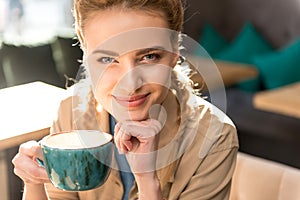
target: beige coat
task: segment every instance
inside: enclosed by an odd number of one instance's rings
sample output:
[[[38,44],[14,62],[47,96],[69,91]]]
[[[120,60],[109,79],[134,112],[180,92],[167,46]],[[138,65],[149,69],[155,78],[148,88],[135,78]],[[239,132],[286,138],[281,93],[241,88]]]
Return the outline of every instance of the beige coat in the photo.
[[[163,136],[160,142],[166,146],[166,141],[172,141],[167,156],[165,152],[158,155],[162,160],[176,163],[174,169],[169,173],[163,168],[157,171],[159,178],[165,174],[169,174],[168,183],[163,188],[163,194],[166,199],[195,200],[207,200],[216,199],[221,200],[228,199],[231,186],[231,181],[235,165],[238,148],[238,140],[235,127],[229,118],[223,113],[215,107],[201,98],[194,96],[197,104],[196,109],[191,109],[193,112],[184,118],[177,134],[167,134]],[[84,111],[77,106],[82,104],[82,99],[72,93],[71,95],[61,102],[57,118],[51,131],[55,132],[78,129],[92,129],[99,128],[104,131],[109,132],[108,114],[101,110],[100,114],[96,114],[95,109],[89,109],[89,111]],[[50,183],[45,186],[49,199],[72,200],[122,200],[123,188],[118,170],[113,169],[105,184],[97,189],[81,192],[65,192],[55,188]],[[135,183],[130,193],[130,199],[136,199],[137,188]],[[99,121],[94,121],[96,117]]]

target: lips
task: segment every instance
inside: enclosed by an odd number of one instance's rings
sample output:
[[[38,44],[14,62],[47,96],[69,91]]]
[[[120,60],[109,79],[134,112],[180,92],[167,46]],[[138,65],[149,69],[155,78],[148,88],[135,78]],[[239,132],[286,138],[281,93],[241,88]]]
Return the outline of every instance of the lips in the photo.
[[[136,95],[128,96],[114,96],[115,100],[121,105],[125,107],[137,107],[142,105],[147,99],[150,94],[151,93],[147,93],[147,94]]]

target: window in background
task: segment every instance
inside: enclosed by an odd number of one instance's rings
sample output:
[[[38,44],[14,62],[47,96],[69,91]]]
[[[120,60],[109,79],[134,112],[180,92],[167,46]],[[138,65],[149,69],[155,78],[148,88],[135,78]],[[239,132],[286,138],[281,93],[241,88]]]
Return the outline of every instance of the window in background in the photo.
[[[68,35],[66,36],[74,35],[73,26],[73,19],[71,9],[72,11],[73,1],[71,0],[0,0],[0,36],[5,42],[17,44],[29,44],[42,43],[49,40],[58,35]]]

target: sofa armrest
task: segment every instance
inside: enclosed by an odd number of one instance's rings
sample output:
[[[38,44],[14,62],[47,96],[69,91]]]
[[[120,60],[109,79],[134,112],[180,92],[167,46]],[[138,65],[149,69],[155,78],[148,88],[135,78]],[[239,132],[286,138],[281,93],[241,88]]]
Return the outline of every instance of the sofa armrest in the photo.
[[[239,152],[238,155],[236,169],[234,173],[233,178],[230,200],[249,200],[282,199],[290,199],[288,200],[300,199],[300,169],[293,168],[286,165],[247,154]]]

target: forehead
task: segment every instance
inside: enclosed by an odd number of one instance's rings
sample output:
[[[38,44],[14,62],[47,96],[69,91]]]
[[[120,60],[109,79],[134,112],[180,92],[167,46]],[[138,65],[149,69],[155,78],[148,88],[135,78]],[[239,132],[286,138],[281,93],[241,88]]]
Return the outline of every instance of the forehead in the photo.
[[[161,15],[157,14],[158,15],[144,13],[140,11],[105,10],[92,15],[87,23],[84,32],[84,36],[86,53],[90,54],[98,48],[102,48],[108,50],[118,51],[120,54],[131,50],[156,46],[170,46],[170,34],[171,30],[167,29],[168,27],[167,21]]]
[[[135,29],[125,32],[123,32],[108,39],[104,41],[100,44],[91,50],[89,56],[97,52],[113,52],[116,56],[125,54],[139,50],[140,52],[144,49],[158,49],[174,53],[177,48],[174,48],[175,44],[173,44],[173,38],[174,32],[168,29],[162,28],[150,27]]]

